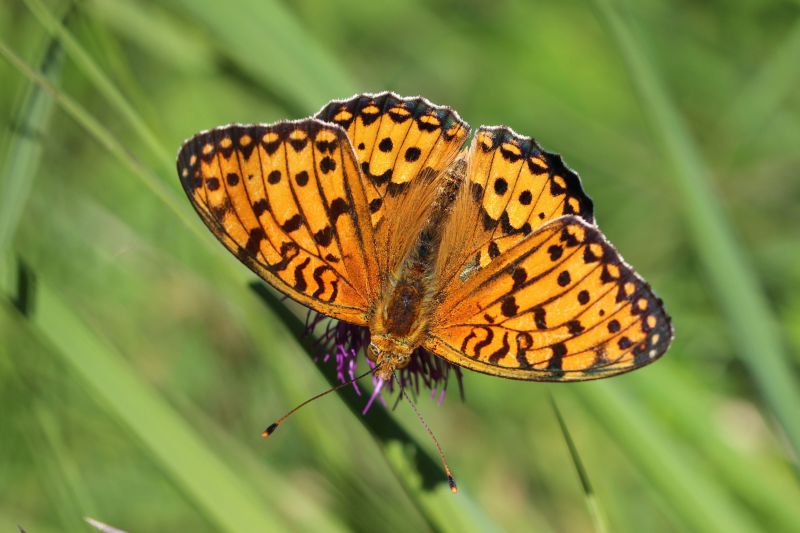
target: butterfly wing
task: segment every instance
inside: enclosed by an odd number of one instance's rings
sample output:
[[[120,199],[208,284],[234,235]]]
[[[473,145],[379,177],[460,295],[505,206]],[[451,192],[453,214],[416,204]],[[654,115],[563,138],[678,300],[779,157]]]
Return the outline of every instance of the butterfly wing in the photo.
[[[377,228],[385,218],[396,213],[395,204],[416,179],[436,178],[450,165],[463,145],[469,132],[469,126],[450,108],[436,105],[421,97],[403,98],[393,93],[387,92],[378,94],[361,94],[347,100],[331,101],[315,116],[320,119],[340,125],[346,130],[352,142],[364,178],[373,227]]]
[[[595,379],[628,371],[651,362],[665,352],[672,338],[670,319],[648,285],[624,261],[593,223],[592,203],[582,189],[578,176],[566,167],[558,155],[545,152],[533,139],[520,136],[505,127],[480,127],[470,148],[465,187],[445,228],[437,269],[437,291],[442,302],[433,317],[425,347],[453,363],[486,373],[524,380],[559,381]],[[454,244],[453,233],[458,237],[467,232],[461,248]]]
[[[453,363],[481,372],[516,379],[546,381],[562,381],[596,379],[632,370],[652,362],[666,351],[672,338],[671,322],[660,301],[648,285],[623,259],[597,228],[574,216],[567,216],[548,223],[496,258],[446,298],[436,313],[425,347]]]
[[[370,215],[364,188],[349,139],[340,127],[313,119],[282,123],[272,125],[228,126],[200,133],[184,143],[179,153],[177,165],[182,184],[194,207],[214,235],[249,268],[280,291],[320,313],[360,325],[366,324],[365,315],[375,298],[378,277]]]
[[[544,151],[533,138],[521,136],[504,126],[482,127],[477,131],[470,149],[467,176],[468,185],[474,198],[480,205],[480,229],[486,236],[480,243],[477,262],[481,267],[486,266],[492,259],[515,244],[538,227],[563,215],[579,216],[588,222],[593,223],[593,208],[591,200],[583,191],[579,177],[564,164],[559,155]]]

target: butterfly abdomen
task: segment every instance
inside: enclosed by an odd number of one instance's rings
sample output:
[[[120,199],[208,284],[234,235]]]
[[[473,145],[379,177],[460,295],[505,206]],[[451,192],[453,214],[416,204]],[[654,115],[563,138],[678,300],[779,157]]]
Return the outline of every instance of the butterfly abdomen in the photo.
[[[422,299],[422,294],[418,287],[407,283],[401,283],[396,286],[394,291],[389,300],[386,309],[386,333],[399,337],[408,337],[411,333],[418,321],[420,314]]]

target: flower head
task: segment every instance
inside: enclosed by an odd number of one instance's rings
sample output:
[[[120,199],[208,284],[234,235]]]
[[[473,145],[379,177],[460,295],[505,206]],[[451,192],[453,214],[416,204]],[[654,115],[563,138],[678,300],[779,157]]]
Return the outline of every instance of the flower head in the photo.
[[[420,347],[413,352],[410,362],[406,367],[395,371],[396,381],[385,381],[372,374],[373,389],[363,409],[363,413],[367,413],[376,399],[386,407],[387,403],[382,392],[385,388],[394,399],[392,409],[397,405],[404,389],[416,397],[420,394],[420,389],[428,389],[440,405],[443,401],[451,371],[454,375],[463,401],[462,370]],[[375,368],[375,363],[363,355],[370,344],[370,334],[367,328],[342,321],[330,320],[324,316],[310,311],[306,321],[306,330],[310,334],[319,330],[318,343],[321,354],[316,360],[326,364],[332,361],[336,366],[337,379],[342,383],[353,379],[358,375],[359,353],[370,368]],[[358,384],[354,381],[353,386],[357,394],[362,394]]]

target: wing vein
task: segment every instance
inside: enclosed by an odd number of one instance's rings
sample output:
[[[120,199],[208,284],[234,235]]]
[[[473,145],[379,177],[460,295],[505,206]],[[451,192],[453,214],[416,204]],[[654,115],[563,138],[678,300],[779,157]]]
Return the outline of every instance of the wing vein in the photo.
[[[276,226],[278,226],[277,219],[274,214],[272,204],[269,195],[267,182],[264,175],[263,162],[261,155],[261,147],[259,141],[254,141],[258,143],[255,147],[254,150],[257,154],[259,162],[258,168],[260,177],[264,191],[264,196],[267,202],[267,211],[268,215]],[[269,233],[261,222],[259,217],[257,217],[265,233],[265,237],[276,252],[276,254],[280,255],[280,248],[274,243],[273,236]]]
[[[248,229],[244,223],[233,201],[233,199],[228,190],[227,180],[223,175],[221,156],[221,150],[217,149],[214,155],[217,163],[219,175],[219,181],[224,189],[227,198],[231,205],[231,209],[234,213],[241,226],[246,234],[249,234]],[[215,147],[219,147],[220,143],[220,140],[216,132],[212,137]],[[243,246],[232,239],[239,247]]]
[[[362,263],[367,271],[367,274],[371,274],[368,267],[369,263],[367,253],[365,240],[361,230],[358,219],[359,213],[356,212],[356,206],[350,183],[345,173],[345,159],[344,149],[340,149],[340,162],[342,166],[343,185],[348,198],[348,203],[351,207],[351,221],[354,228],[356,238],[360,244],[358,251],[362,258]],[[358,289],[354,288],[357,293],[361,295],[365,302],[370,302],[369,294],[364,294]],[[359,179],[358,182],[362,187],[361,191],[364,198],[366,198],[366,192],[363,188],[363,181]],[[366,286],[363,288],[369,292],[370,288]],[[344,263],[344,253],[342,250],[342,260]],[[371,228],[371,223],[369,220],[368,224]],[[347,270],[346,263],[344,268]]]
[[[302,225],[307,229],[310,238],[317,250],[315,256],[320,258],[323,256],[319,246],[313,238],[314,233],[309,223],[302,205],[299,201],[295,190],[289,165],[289,161],[288,142],[283,143],[286,174],[286,176],[288,187],[302,221]],[[308,143],[311,146],[312,158],[313,161],[313,142],[308,132],[306,132]],[[314,165],[314,170],[316,173],[316,168]]]
[[[246,177],[244,175],[239,152],[238,150],[234,149],[233,151],[236,155],[237,165],[239,169],[240,182],[248,201],[248,205],[253,206],[252,198],[250,196],[245,181]],[[266,230],[259,216],[258,217],[254,210],[253,214],[267,241],[276,253],[278,252],[278,248],[275,247]],[[266,263],[268,263],[266,257],[264,257]],[[226,194],[228,189],[226,184]],[[265,189],[265,198],[266,196],[266,187]],[[258,172],[261,172],[260,167]],[[260,162],[260,155],[259,157],[259,164]]]

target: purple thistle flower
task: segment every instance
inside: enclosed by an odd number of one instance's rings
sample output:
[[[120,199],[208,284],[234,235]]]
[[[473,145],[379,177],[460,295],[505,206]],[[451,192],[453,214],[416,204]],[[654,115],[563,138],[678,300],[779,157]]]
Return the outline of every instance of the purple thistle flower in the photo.
[[[392,406],[394,410],[402,395],[402,390],[407,389],[415,399],[420,394],[420,388],[430,389],[432,397],[441,405],[444,399],[450,374],[454,373],[462,402],[464,398],[461,368],[451,364],[420,347],[415,350],[407,367],[395,371],[397,380],[386,382],[372,375],[373,389],[362,411],[365,415],[377,399],[385,407],[387,404],[382,392],[387,389],[390,396],[395,395]],[[358,354],[365,353],[370,343],[369,329],[342,321],[337,321],[309,310],[306,320],[306,333],[312,335],[324,322],[324,327],[318,337],[317,344],[320,354],[315,360],[326,364],[333,360],[336,367],[337,379],[342,383],[355,378],[358,374]],[[363,359],[372,369],[376,364],[364,355]],[[361,396],[361,391],[357,383],[353,381],[353,386],[357,394]],[[395,390],[398,381],[399,389]]]

